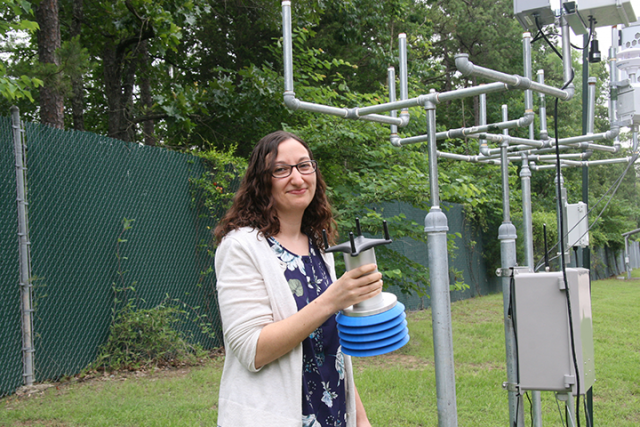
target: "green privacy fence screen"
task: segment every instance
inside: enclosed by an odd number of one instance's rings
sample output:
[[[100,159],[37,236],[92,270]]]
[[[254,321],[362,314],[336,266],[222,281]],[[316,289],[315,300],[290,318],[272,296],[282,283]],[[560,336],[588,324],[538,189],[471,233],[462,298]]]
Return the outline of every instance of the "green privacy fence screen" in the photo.
[[[219,346],[220,327],[217,309],[214,274],[207,274],[213,261],[209,248],[213,223],[199,208],[202,201],[191,184],[192,180],[201,177],[205,169],[199,158],[187,154],[115,140],[85,132],[63,131],[35,124],[26,124],[27,174],[34,314],[33,318],[36,382],[77,373],[95,359],[99,346],[106,341],[114,303],[113,285],[135,285],[136,306],[140,308],[152,308],[169,298],[185,304],[194,315],[206,315],[216,335],[203,334],[195,322],[183,322],[181,327],[206,349]],[[10,393],[22,384],[20,310],[18,286],[18,248],[16,234],[16,201],[14,157],[10,122],[3,118],[0,127],[2,141],[0,211],[2,269],[0,273],[0,367],[0,395]],[[124,218],[133,221],[129,230],[123,232]]]
[[[0,396],[11,392],[22,385],[22,346],[20,306],[19,271],[19,250],[17,234],[16,177],[13,137],[10,118],[0,117]]]

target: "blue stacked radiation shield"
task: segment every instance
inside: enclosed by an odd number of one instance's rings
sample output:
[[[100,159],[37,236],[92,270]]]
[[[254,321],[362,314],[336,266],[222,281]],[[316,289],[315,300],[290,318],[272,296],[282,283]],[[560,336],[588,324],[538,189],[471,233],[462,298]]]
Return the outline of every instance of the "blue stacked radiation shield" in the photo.
[[[364,357],[385,354],[400,348],[408,342],[409,338],[404,305],[398,302],[394,294],[383,292],[374,297],[343,310],[337,316],[338,330],[343,353],[351,356]],[[350,233],[350,241],[329,248],[325,237],[326,252],[343,252],[347,271],[366,264],[376,263],[374,246],[391,243],[386,222],[384,223],[385,239],[370,239],[362,236],[358,219],[356,219],[358,237]]]

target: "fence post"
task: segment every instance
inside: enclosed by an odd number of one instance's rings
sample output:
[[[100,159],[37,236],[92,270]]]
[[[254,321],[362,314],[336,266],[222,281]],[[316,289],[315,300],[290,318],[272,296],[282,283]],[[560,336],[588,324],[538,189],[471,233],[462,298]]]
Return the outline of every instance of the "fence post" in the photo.
[[[17,204],[19,249],[20,283],[22,337],[23,369],[23,379],[24,385],[29,386],[33,385],[34,379],[34,368],[33,357],[34,353],[32,327],[32,292],[30,258],[30,244],[28,231],[27,208],[25,185],[24,146],[24,136],[18,107],[12,105],[11,112],[15,158],[16,172]]]

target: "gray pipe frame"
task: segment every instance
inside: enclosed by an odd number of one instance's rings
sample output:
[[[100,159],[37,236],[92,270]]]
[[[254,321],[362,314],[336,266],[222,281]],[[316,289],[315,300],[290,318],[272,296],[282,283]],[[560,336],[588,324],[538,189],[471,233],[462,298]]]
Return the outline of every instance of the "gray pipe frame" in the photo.
[[[514,152],[527,151],[528,154],[538,152],[549,149],[555,150],[555,141],[551,139],[543,141],[520,138],[505,135],[501,135],[481,133],[476,137],[499,143],[508,142],[509,146],[508,151]],[[619,147],[594,144],[590,141],[609,140],[614,139],[619,133],[619,128],[614,127],[608,131],[602,133],[565,138],[559,140],[559,145],[574,148],[590,149],[615,153],[619,151]],[[487,155],[494,155],[500,153],[500,148],[489,149]],[[536,147],[543,150],[536,151],[537,150],[530,151],[531,147]],[[467,135],[471,138],[475,135]],[[520,144],[518,145],[510,145],[512,144]]]
[[[447,218],[439,206],[439,193],[436,136],[436,104],[428,101],[425,105],[427,117],[427,125],[429,157],[429,173],[431,197],[431,208],[425,219],[425,231],[427,235],[428,254],[431,288],[431,301],[434,356],[436,371],[436,384],[438,419],[438,427],[457,427],[457,412],[453,347],[448,266],[447,237],[448,225]]]
[[[16,174],[16,185],[18,222],[20,282],[22,342],[23,366],[23,382],[26,387],[34,384],[34,360],[32,304],[32,292],[30,258],[30,245],[26,210],[27,206],[25,186],[25,168],[23,163],[24,155],[21,120],[18,107],[14,106],[10,107],[12,122],[15,160]]]
[[[465,76],[473,75],[487,78],[491,80],[505,83],[511,88],[526,89],[530,89],[534,91],[556,97],[562,100],[568,101],[573,97],[574,93],[572,84],[564,90],[538,83],[519,75],[511,75],[483,67],[475,65],[468,59],[468,54],[463,53],[461,54],[456,54],[454,58],[457,69]]]
[[[283,31],[283,49],[284,81],[284,103],[290,110],[295,111],[300,110],[332,115],[344,118],[356,120],[363,120],[399,126],[405,126],[408,122],[408,115],[403,115],[399,118],[373,114],[365,114],[360,112],[358,108],[342,108],[306,102],[295,98],[293,75],[292,42],[291,19],[291,0],[283,0],[282,5]]]
[[[519,397],[516,389],[518,377],[517,355],[516,351],[515,334],[508,308],[510,304],[510,276],[503,273],[502,278],[503,306],[507,379],[507,385],[509,412],[509,426],[524,427],[524,411],[517,408],[525,409],[518,402]],[[507,142],[502,142],[501,147],[501,173],[503,205],[503,222],[499,228],[498,237],[500,241],[501,259],[501,268],[503,272],[516,266],[516,242],[517,234],[516,227],[510,222],[509,178]],[[502,121],[508,121],[507,105],[502,105]],[[503,133],[508,136],[508,130],[504,129]]]
[[[433,90],[427,95],[420,95],[419,97],[410,99],[406,101],[400,101],[392,104],[399,104],[413,106],[415,102],[422,102],[421,106],[428,103],[437,104],[442,102],[459,99],[467,97],[508,90],[507,86],[502,83],[493,83],[470,88],[464,88],[448,92],[438,93]],[[475,133],[512,127],[519,127],[528,126],[534,119],[534,114],[526,115],[508,123],[499,123],[482,126],[478,126],[456,129],[445,132],[436,133],[436,140],[445,139],[449,137],[462,137],[469,136]],[[391,145],[398,146],[424,142],[429,140],[428,134],[405,138],[391,137]],[[376,109],[393,103],[388,103],[364,108],[371,109]]]

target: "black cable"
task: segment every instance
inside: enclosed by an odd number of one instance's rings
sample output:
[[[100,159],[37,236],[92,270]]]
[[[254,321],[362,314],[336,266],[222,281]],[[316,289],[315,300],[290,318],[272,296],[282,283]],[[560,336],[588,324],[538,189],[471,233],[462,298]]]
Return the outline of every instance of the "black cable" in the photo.
[[[634,154],[627,165],[627,166],[620,176],[616,179],[606,192],[602,195],[598,201],[590,207],[584,217],[588,217],[591,213],[609,193],[613,190],[607,202],[598,215],[585,232],[580,238],[590,231],[597,223],[608,207],[630,168],[637,158],[637,155]],[[543,265],[544,255],[535,263],[536,266],[534,271],[538,271]],[[553,251],[558,245],[556,242],[547,252],[547,254]],[[572,229],[567,232],[566,235],[578,225],[577,222]],[[558,257],[555,257],[550,260],[553,260]]]
[[[590,17],[589,22],[590,22],[589,29],[589,36],[587,40],[585,45],[581,48],[574,45],[570,43],[573,48],[577,50],[583,50],[588,48],[591,40],[593,36],[593,31],[594,21],[592,17]]]
[[[557,398],[556,397],[556,402],[558,411],[560,415],[561,423],[562,421],[562,426],[565,427],[565,417],[563,417],[562,412],[560,408],[560,406]]]
[[[533,416],[534,418],[533,409],[533,404],[528,392],[526,392],[525,395],[526,396],[530,406],[530,412],[531,426],[533,427]]]
[[[563,58],[562,55],[557,49],[549,40],[547,37],[547,35],[543,32],[537,16],[535,18],[536,25],[542,37],[546,42],[552,49],[560,58],[561,59]]]
[[[563,213],[561,205],[558,212],[559,222],[558,226],[559,230],[558,235],[562,237],[559,239],[563,280],[565,287],[565,294],[567,302],[567,306],[569,322],[571,350],[576,379],[576,413],[577,427],[580,427],[579,407],[580,409],[580,375],[578,367],[575,345],[574,328],[572,316],[572,311],[570,293],[566,272],[566,266],[564,260],[564,256],[565,250],[564,246]],[[556,145],[556,157],[557,189],[559,204],[561,204],[561,170],[558,129],[558,104],[559,98],[555,99],[554,121]],[[562,88],[564,90],[572,81],[575,75],[572,69],[571,78]],[[572,393],[568,392],[568,398],[572,399]]]
[[[515,270],[511,267],[511,272],[509,289],[509,305],[507,310],[507,314],[511,321],[513,331],[516,361],[519,360],[518,345],[517,333],[514,309],[515,305],[515,300],[514,302],[515,294]],[[514,427],[516,427],[518,418],[519,409],[521,397],[519,391],[516,395],[516,407],[514,423]],[[519,384],[519,368],[516,372],[516,384]]]

